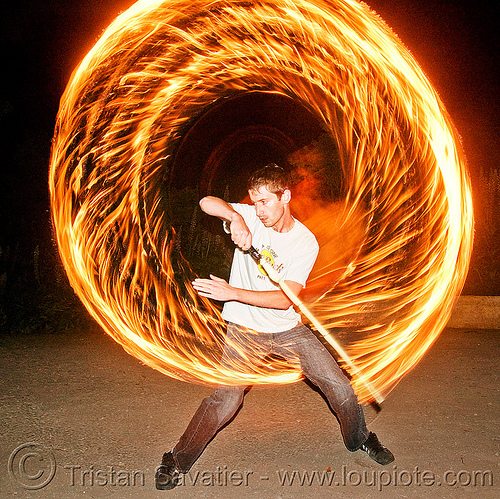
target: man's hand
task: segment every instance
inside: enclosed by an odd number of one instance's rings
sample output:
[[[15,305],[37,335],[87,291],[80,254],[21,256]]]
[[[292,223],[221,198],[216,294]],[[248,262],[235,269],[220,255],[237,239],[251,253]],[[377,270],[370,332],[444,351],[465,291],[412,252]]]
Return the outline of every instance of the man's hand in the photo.
[[[243,218],[239,214],[235,212],[230,222],[230,228],[229,226],[232,241],[240,248],[246,251],[251,247],[252,243],[252,235],[245,222]]]
[[[230,301],[236,298],[235,288],[229,285],[225,280],[210,274],[210,279],[204,279],[198,278],[193,281],[192,285],[199,295],[205,297],[218,301]]]
[[[252,243],[252,236],[243,218],[230,204],[219,198],[211,196],[206,196],[200,200],[200,206],[202,210],[209,215],[216,216],[221,219],[230,224],[229,229],[233,242],[240,248],[245,251],[251,247]]]

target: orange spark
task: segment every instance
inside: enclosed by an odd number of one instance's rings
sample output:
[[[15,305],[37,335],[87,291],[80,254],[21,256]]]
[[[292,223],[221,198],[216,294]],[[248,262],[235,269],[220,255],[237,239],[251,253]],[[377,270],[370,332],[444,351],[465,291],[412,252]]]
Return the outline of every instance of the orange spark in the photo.
[[[223,369],[218,365],[226,330],[217,308],[194,292],[188,263],[174,251],[175,236],[164,209],[166,177],[173,151],[188,121],[216,102],[242,92],[268,92],[290,97],[312,110],[338,144],[345,183],[345,198],[334,205],[323,206],[306,221],[324,245],[312,277],[308,307],[325,326],[339,333],[347,353],[377,392],[387,394],[399,379],[419,361],[447,323],[454,301],[462,289],[470,258],[473,222],[470,187],[457,134],[436,92],[403,44],[365,4],[352,0],[279,0],[275,1],[141,0],[118,16],[74,72],[61,101],[53,144],[49,180],[53,220],[61,257],[73,288],[98,323],[131,354],[150,366],[174,378],[203,383],[285,383],[300,380],[300,372],[279,362],[265,363],[251,352],[243,362]],[[363,402],[371,397],[354,378],[354,387]]]

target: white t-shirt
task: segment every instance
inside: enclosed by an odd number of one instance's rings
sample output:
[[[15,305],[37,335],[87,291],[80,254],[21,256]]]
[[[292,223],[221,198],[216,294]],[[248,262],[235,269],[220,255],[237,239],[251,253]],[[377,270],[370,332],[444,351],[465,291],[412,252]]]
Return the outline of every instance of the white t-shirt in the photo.
[[[281,233],[265,226],[259,219],[253,206],[244,204],[231,204],[234,210],[242,216],[252,235],[252,245],[265,257],[269,258],[271,263],[282,279],[289,280],[305,285],[306,281],[318,255],[319,247],[315,237],[298,219],[290,231]],[[257,331],[270,333],[286,331],[296,326],[301,320],[300,315],[294,310],[293,306],[286,310],[258,307],[234,301],[224,303],[222,316],[225,320]],[[237,248],[233,259],[229,283],[233,286],[243,289],[259,291],[270,291],[280,289],[278,285],[270,280],[264,270],[257,265],[250,255]]]

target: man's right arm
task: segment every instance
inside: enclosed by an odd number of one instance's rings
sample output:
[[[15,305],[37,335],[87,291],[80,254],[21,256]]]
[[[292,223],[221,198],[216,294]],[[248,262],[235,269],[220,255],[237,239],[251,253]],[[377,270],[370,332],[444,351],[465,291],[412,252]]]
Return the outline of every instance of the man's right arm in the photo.
[[[230,204],[219,198],[212,196],[208,196],[201,199],[199,203],[202,210],[209,215],[217,217],[227,222],[229,222],[230,226],[231,237],[234,243],[243,250],[247,250],[251,247],[252,241],[252,236],[243,218]]]

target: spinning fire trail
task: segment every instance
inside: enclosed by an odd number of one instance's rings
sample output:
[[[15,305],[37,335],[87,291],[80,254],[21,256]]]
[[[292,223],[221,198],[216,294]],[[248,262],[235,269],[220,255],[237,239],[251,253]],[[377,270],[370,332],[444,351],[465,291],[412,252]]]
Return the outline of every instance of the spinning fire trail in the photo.
[[[341,333],[344,348],[359,374],[352,383],[362,401],[372,400],[373,393],[386,394],[422,357],[445,326],[468,269],[472,240],[472,211],[470,189],[458,136],[437,94],[402,43],[366,5],[353,0],[282,0],[257,2],[189,0],[141,0],[116,19],[76,69],[61,100],[53,144],[49,180],[53,220],[61,257],[73,288],[98,323],[132,355],[169,376],[193,382],[237,384],[295,382],[301,374],[276,360],[267,365],[249,355],[247,364],[220,368],[218,362],[226,331],[217,306],[193,292],[191,268],[179,251],[169,208],[176,191],[170,182],[177,166],[174,153],[195,119],[217,105],[246,94],[258,93],[300,104],[314,115],[338,149],[339,168],[327,167],[321,174],[342,176],[342,196],[333,203],[323,203],[305,222],[316,235],[322,248],[308,286],[316,292],[307,300],[307,308],[326,329]],[[312,180],[318,172],[312,167],[304,180]],[[350,246],[342,255],[331,248]]]

